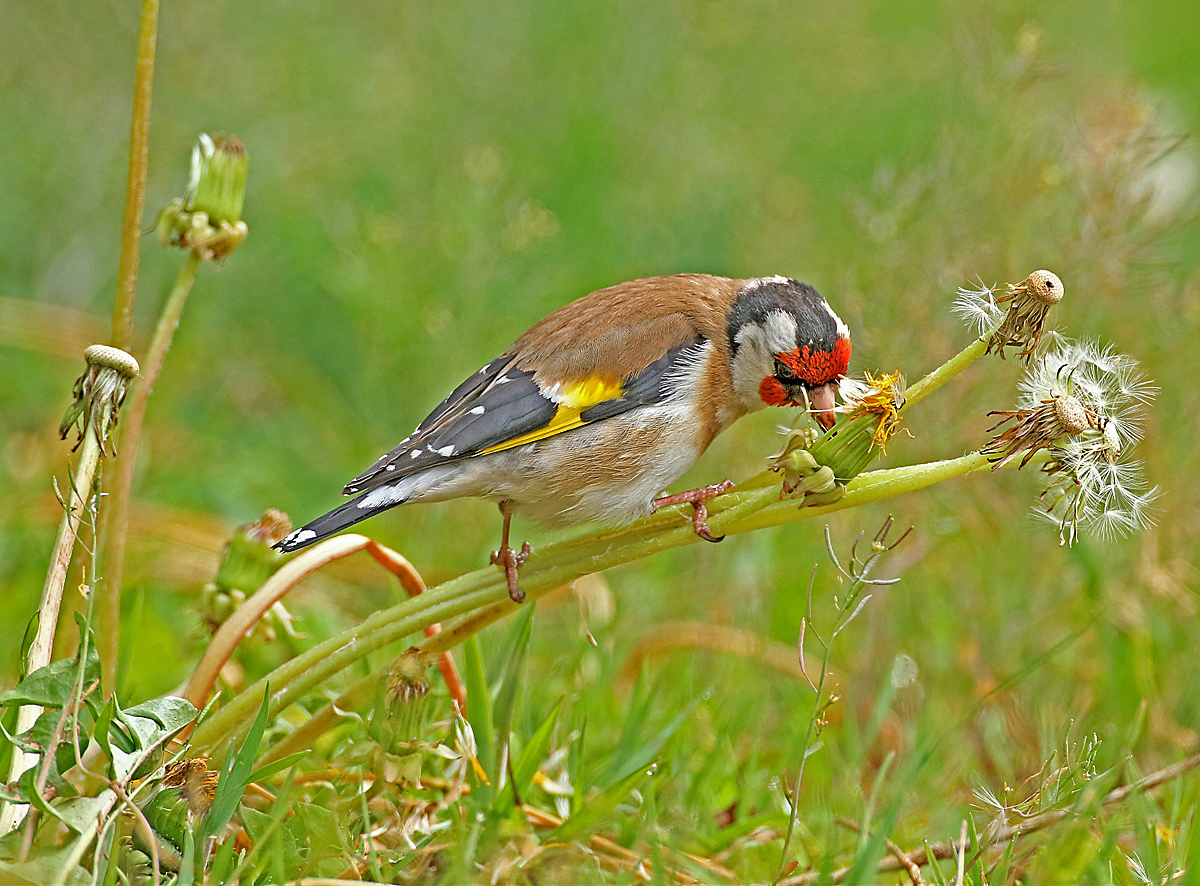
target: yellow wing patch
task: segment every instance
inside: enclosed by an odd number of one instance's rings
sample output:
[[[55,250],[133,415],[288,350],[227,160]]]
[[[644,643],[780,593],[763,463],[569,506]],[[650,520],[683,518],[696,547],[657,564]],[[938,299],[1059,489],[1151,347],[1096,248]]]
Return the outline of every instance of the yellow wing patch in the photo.
[[[558,408],[552,419],[542,427],[483,450],[480,455],[491,454],[548,438],[582,426],[587,423],[580,417],[582,412],[600,403],[620,397],[622,390],[621,380],[609,376],[590,376],[577,381],[558,384],[545,393],[556,402]]]

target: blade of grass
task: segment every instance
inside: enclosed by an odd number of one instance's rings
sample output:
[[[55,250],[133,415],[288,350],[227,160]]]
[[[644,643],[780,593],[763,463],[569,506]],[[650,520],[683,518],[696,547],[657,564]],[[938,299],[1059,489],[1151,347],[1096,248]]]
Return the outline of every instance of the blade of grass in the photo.
[[[565,821],[546,838],[550,842],[569,842],[596,829],[600,822],[613,811],[617,805],[654,773],[649,768],[636,770],[588,801],[581,810]]]

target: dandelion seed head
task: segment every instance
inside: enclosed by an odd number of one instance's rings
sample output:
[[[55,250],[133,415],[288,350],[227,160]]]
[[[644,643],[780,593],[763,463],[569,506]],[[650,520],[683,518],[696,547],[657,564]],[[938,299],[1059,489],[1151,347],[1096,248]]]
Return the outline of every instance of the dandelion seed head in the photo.
[[[1151,525],[1150,509],[1159,492],[1147,484],[1141,465],[1126,456],[1141,439],[1145,408],[1153,399],[1158,388],[1143,375],[1136,360],[1094,341],[1074,341],[1055,335],[1050,338],[1048,350],[1035,361],[1019,386],[1021,408],[1034,409],[1052,402],[1061,427],[1071,427],[1067,414],[1073,401],[1088,415],[1088,425],[1076,436],[1059,439],[1048,447],[1053,459],[1043,468],[1050,480],[1040,499],[1035,513],[1058,524],[1063,544],[1073,544],[1081,527],[1106,540],[1136,533]]]

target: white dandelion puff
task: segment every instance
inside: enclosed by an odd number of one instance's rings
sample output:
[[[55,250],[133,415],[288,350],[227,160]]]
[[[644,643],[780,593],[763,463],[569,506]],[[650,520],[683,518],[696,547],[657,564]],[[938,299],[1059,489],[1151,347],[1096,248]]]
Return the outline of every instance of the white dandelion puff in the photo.
[[[1018,411],[1005,414],[1042,434],[1006,432],[983,448],[983,452],[1001,455],[1007,461],[1024,451],[1026,463],[1036,448],[1045,448],[1052,458],[1042,467],[1049,481],[1034,512],[1058,525],[1061,544],[1074,544],[1082,528],[1105,540],[1134,534],[1152,525],[1151,508],[1159,492],[1146,481],[1141,465],[1127,456],[1143,436],[1144,412],[1158,390],[1141,371],[1137,361],[1097,342],[1077,342],[1052,334],[1047,351],[1034,362],[1019,385]],[[1060,412],[1067,404],[1078,404],[1086,416],[1086,424],[1043,421],[1034,428],[1034,418]]]

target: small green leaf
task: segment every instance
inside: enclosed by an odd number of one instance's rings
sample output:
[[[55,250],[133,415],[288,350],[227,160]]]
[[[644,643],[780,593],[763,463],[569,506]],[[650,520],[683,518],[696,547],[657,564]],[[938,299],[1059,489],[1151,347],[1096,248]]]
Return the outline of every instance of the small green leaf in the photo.
[[[16,686],[0,694],[0,706],[16,706],[28,704],[35,704],[43,707],[62,708],[73,697],[78,665],[76,661],[62,658],[36,670],[25,678]],[[99,661],[95,659],[95,675],[85,674],[85,680],[89,676],[98,677]]]
[[[199,835],[194,832],[190,820],[185,820],[185,836],[182,857],[179,874],[176,886],[194,886],[195,880],[196,843]]]
[[[311,750],[304,750],[293,753],[264,765],[252,773],[249,779],[249,783],[257,783],[279,772],[287,769],[298,763],[310,754]]]
[[[546,838],[546,842],[568,842],[595,830],[601,821],[624,799],[654,773],[652,769],[646,768],[634,771],[595,797],[588,800],[579,811],[556,829]]]
[[[93,736],[96,741],[110,761],[113,756],[109,736],[110,726],[118,705],[115,695],[106,701],[101,709],[93,730]]]
[[[495,750],[491,699],[486,680],[478,635],[471,635],[464,643],[464,676],[467,692],[467,718],[474,734],[478,760],[489,781],[494,785]],[[488,806],[491,789],[489,785],[480,785],[480,795]]]
[[[258,754],[258,748],[268,721],[270,694],[270,687],[268,683],[264,690],[264,697],[258,713],[241,747],[236,754],[231,756],[221,775],[211,808],[203,823],[201,834],[206,838],[220,833],[229,822],[240,803],[251,774],[253,763]]]
[[[36,781],[40,767],[39,765],[23,772],[18,779],[18,784],[24,796],[31,806],[44,814],[48,815],[67,823],[52,803],[47,802],[37,788]]]

